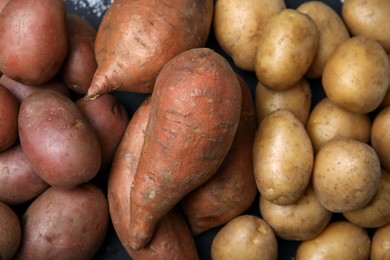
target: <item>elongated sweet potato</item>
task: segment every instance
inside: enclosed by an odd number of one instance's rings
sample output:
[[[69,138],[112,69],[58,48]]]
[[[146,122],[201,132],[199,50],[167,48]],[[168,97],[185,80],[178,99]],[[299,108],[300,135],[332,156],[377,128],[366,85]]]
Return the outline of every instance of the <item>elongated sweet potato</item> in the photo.
[[[142,249],[137,251],[132,250],[129,244],[128,235],[128,228],[130,221],[130,196],[131,184],[135,175],[144,140],[145,132],[150,110],[150,100],[148,97],[140,106],[135,113],[130,121],[114,158],[108,181],[108,198],[110,214],[113,225],[119,239],[132,259],[150,260],[161,259],[199,259],[194,239],[188,225],[180,211],[176,208],[172,209],[157,225],[150,243]]]
[[[98,30],[95,45],[95,55],[98,63],[98,67],[87,93],[86,97],[92,99],[104,93],[118,89],[141,93],[151,93],[153,89],[155,78],[164,64],[181,52],[198,47],[204,47],[210,31],[214,4],[212,0],[116,0],[107,11]]]
[[[220,55],[208,48],[196,48],[179,54],[165,65],[159,74],[151,98],[151,110],[141,155],[131,191],[130,202],[130,246],[135,250],[140,249],[146,245],[152,236],[155,225],[162,217],[188,193],[208,180],[218,169],[232,144],[240,119],[242,96],[240,86],[235,73],[229,63]]]
[[[239,77],[243,98],[240,122],[233,143],[218,172],[214,175],[205,183],[185,196],[181,202],[181,206],[189,222],[191,228],[194,235],[197,235],[207,230],[224,224],[241,214],[251,206],[256,196],[258,190],[255,181],[253,168],[252,149],[257,125],[256,118],[255,108],[250,90],[243,79]]]

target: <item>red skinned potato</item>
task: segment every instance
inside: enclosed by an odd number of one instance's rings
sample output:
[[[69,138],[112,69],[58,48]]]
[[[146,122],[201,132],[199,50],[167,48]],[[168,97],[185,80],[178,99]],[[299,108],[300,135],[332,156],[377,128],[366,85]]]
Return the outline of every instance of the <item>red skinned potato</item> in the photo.
[[[0,14],[0,71],[4,74],[13,79],[28,85],[39,85],[48,82],[59,70],[65,58],[68,48],[68,39],[66,31],[66,7],[63,0],[12,0],[7,3]]]
[[[22,148],[29,159],[36,173],[44,180],[52,186],[69,187],[74,187],[82,183],[88,182],[98,173],[101,163],[101,150],[99,142],[94,129],[78,107],[72,100],[57,92],[49,90],[41,90],[33,93],[23,100],[20,107],[18,122],[19,126],[19,137]]]
[[[100,169],[103,170],[108,169],[112,161],[115,151],[121,140],[129,121],[129,115],[125,108],[116,97],[110,94],[105,94],[98,99],[92,100],[80,99],[76,101],[76,104],[92,125],[101,146],[101,165]]]
[[[128,235],[128,228],[130,221],[130,196],[131,184],[135,175],[144,140],[145,133],[150,111],[150,100],[148,97],[136,111],[128,125],[125,133],[114,157],[108,181],[108,198],[110,214],[113,225],[119,239],[130,256],[135,260],[139,259],[143,260],[148,259],[199,259],[194,240],[188,225],[183,216],[177,208],[172,209],[167,215],[163,217],[157,225],[152,238],[146,247],[137,251],[132,250],[129,244]]]
[[[94,47],[96,35],[97,32],[90,22],[77,14],[67,14],[67,26],[69,42],[69,47],[68,52],[61,69],[61,77],[69,88],[74,91],[81,94],[86,94],[97,66],[97,62],[95,58]]]
[[[5,6],[9,1],[10,0],[0,0],[0,13],[2,11]]]
[[[71,189],[67,189],[56,187],[51,187],[34,200],[29,206],[22,217],[22,230],[23,236],[20,247],[15,256],[16,259],[91,259],[97,252],[103,242],[108,229],[109,219],[109,215],[107,199],[101,189],[89,183]]]
[[[5,260],[11,260],[15,254],[20,244],[22,238],[22,234],[20,221],[17,215],[12,208],[5,203],[0,200],[0,259]]]
[[[141,1],[129,0],[116,0],[107,11],[98,29],[95,45],[95,51],[98,67],[87,93],[86,97],[92,99],[102,94],[118,89],[126,91],[142,93],[151,93],[157,76],[163,65],[180,53],[193,48],[205,46],[210,30],[212,19],[214,4],[212,0],[145,0]]]
[[[14,80],[10,78],[3,74],[3,75],[0,76],[0,84],[2,85],[12,92],[19,102],[23,101],[22,100],[33,92],[38,90],[45,89],[50,89],[58,92],[66,96],[66,97],[70,97],[70,93],[68,88],[67,87],[61,80],[57,79],[53,79],[48,82],[38,86],[27,85]]]
[[[50,186],[38,176],[33,169],[31,164],[21,147],[19,143],[12,147],[0,153],[0,175],[0,200],[10,205],[15,205],[24,203],[36,197]]]
[[[0,144],[0,152],[5,150],[11,147],[17,141],[18,137],[18,118],[19,108],[20,104],[14,95],[6,88],[0,84]]]
[[[197,235],[207,230],[224,224],[241,214],[251,206],[257,194],[257,188],[254,176],[252,154],[252,149],[257,125],[255,109],[251,93],[245,81],[240,76],[239,79],[243,98],[242,102],[240,122],[232,145],[217,173],[211,177],[208,181],[185,196],[181,202],[181,206],[186,216],[194,235]]]
[[[220,55],[208,48],[196,48],[180,54],[165,65],[159,74],[151,98],[151,110],[142,150],[130,197],[130,224],[129,229],[130,245],[134,250],[138,250],[145,246],[151,239],[156,223],[187,194],[205,182],[217,172],[232,143],[240,120],[242,98],[240,86],[236,75],[229,63]]]

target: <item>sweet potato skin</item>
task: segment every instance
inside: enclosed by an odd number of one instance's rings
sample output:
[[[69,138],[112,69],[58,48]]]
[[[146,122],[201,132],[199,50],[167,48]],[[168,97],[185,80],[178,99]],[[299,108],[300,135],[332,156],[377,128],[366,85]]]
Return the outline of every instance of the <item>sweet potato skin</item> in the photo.
[[[217,173],[206,182],[194,190],[184,197],[180,204],[186,216],[194,235],[198,235],[203,232],[212,228],[223,225],[235,217],[241,214],[251,206],[257,195],[257,188],[254,176],[252,153],[254,138],[257,125],[255,107],[253,101],[252,95],[248,86],[242,78],[238,75],[240,83],[243,98],[240,122],[232,145]]]
[[[157,224],[156,229],[150,242],[147,246],[140,250],[136,251],[132,250],[128,242],[128,228],[130,220],[129,216],[130,212],[130,196],[131,184],[135,175],[144,140],[145,131],[149,116],[150,108],[150,100],[148,97],[136,111],[131,119],[114,158],[108,181],[108,199],[111,219],[115,230],[119,239],[132,259],[137,260],[152,259],[199,259],[194,239],[182,213],[176,207],[172,210]]]
[[[209,48],[195,48],[178,55],[164,66],[157,78],[154,90],[151,97],[151,111],[145,135],[145,140],[130,196],[130,244],[133,249],[137,250],[145,246],[150,239],[156,224],[162,217],[188,193],[208,180],[217,170],[229,150],[238,126],[241,110],[242,99],[240,86],[235,73],[227,60]]]
[[[210,30],[214,5],[213,0],[117,0],[111,6],[106,13],[98,30],[95,45],[95,54],[98,66],[86,97],[92,99],[102,94],[118,89],[132,92],[145,93],[151,93],[158,73],[164,64],[181,52],[197,47],[204,47],[206,43]]]

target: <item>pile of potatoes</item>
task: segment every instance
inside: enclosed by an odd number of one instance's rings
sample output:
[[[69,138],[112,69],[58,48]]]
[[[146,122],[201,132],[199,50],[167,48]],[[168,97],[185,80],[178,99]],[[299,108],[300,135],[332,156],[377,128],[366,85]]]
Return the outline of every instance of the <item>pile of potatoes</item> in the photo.
[[[98,254],[108,234],[111,224],[126,252],[132,259],[201,259],[202,245],[197,238],[207,235],[211,236],[207,256],[213,259],[279,259],[283,250],[281,241],[299,242],[295,252],[295,259],[390,259],[390,131],[390,33],[386,33],[390,3],[385,0],[345,0],[339,13],[324,2],[307,1],[293,9],[282,0],[203,0],[149,1],[115,0],[96,29],[78,14],[68,13],[64,0],[0,0],[0,242],[0,259],[91,259]],[[143,94],[143,98],[136,107],[119,97],[129,93]],[[312,90],[313,81],[322,82],[322,89]],[[315,102],[313,94],[321,91],[325,96]],[[248,81],[245,74],[257,79],[255,85]],[[219,49],[213,47],[210,37],[214,36]]]

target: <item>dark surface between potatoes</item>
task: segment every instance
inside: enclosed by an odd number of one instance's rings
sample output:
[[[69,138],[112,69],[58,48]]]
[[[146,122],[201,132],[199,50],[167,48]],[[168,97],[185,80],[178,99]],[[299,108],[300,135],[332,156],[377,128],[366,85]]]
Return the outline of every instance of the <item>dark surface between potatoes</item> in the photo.
[[[85,17],[97,30],[105,12],[109,7],[112,0],[95,1],[89,0],[65,0],[67,7],[68,13],[75,13]],[[111,224],[105,241],[97,255],[94,259],[130,259],[130,258],[121,244]],[[240,70],[235,67],[230,57],[225,54],[218,45],[214,37],[213,31],[211,31],[209,40],[207,46],[213,49],[222,55],[230,62],[233,68],[246,80],[254,95],[257,82],[257,79],[254,73],[245,72]],[[195,238],[199,253],[200,259],[211,259],[210,253],[210,249],[213,238],[220,228],[215,228],[200,235]],[[121,92],[117,91],[112,93],[121,100],[124,105],[128,110],[131,116],[147,95]],[[296,241],[289,241],[278,239],[279,255],[279,259],[294,259],[296,250],[300,242]],[[320,79],[310,81],[312,89],[312,107],[325,96],[322,87]],[[340,14],[342,5],[342,0],[329,0],[324,2],[330,6]],[[107,189],[107,175],[100,174],[94,182],[105,190]],[[246,213],[258,216],[261,216],[259,210],[257,197],[252,206]],[[295,8],[307,1],[299,0],[285,0],[287,8]],[[343,219],[340,214],[334,214],[333,221]]]

